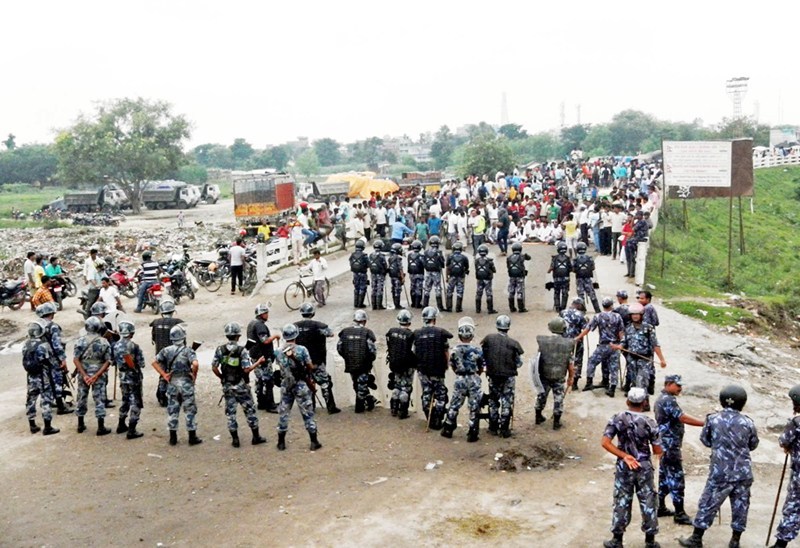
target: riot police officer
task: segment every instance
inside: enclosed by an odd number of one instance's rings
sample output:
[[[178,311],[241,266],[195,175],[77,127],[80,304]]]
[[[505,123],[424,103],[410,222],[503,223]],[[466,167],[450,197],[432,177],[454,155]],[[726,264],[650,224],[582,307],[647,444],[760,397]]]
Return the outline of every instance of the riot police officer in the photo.
[[[28,325],[28,339],[23,347],[22,354],[23,366],[27,374],[26,413],[29,423],[30,431],[33,435],[42,430],[36,423],[36,405],[37,399],[41,399],[42,417],[44,421],[44,435],[57,434],[60,430],[52,427],[52,414],[51,407],[55,399],[54,392],[52,370],[58,366],[50,347],[44,339],[45,329],[41,322],[34,322]]]
[[[548,328],[553,335],[538,335],[536,339],[539,347],[539,355],[538,372],[543,391],[538,394],[535,405],[536,416],[535,420],[536,424],[542,424],[546,419],[542,413],[546,405],[548,396],[552,389],[553,395],[553,431],[561,428],[561,417],[563,413],[563,403],[565,395],[573,387],[574,375],[574,344],[572,340],[562,337],[567,328],[565,320],[559,317],[549,321]],[[566,386],[564,380],[568,374]]]
[[[572,302],[570,307],[560,313],[561,318],[564,319],[566,326],[563,337],[574,340],[580,333],[587,326],[589,322],[585,315],[586,310],[584,300],[577,296]],[[584,343],[582,339],[575,342],[574,357],[574,361],[575,373],[572,388],[575,391],[578,387],[578,382],[581,376],[584,352]]]
[[[517,371],[522,365],[522,355],[524,351],[519,342],[507,335],[511,325],[511,318],[506,315],[499,315],[496,320],[497,333],[488,335],[480,342],[486,362],[486,373],[489,383],[489,432],[495,435],[499,434],[505,438],[511,437],[510,422],[513,413],[515,394],[515,382]]]
[[[295,401],[297,401],[307,431],[310,439],[310,450],[315,451],[322,447],[318,440],[317,427],[314,415],[313,393],[310,388],[308,380],[313,368],[310,357],[306,348],[296,344],[298,329],[294,324],[288,324],[281,330],[286,344],[276,355],[276,360],[280,368],[281,376],[281,398],[277,449],[286,450],[285,440],[289,421],[289,414]],[[365,314],[362,310],[355,312]]]
[[[440,239],[436,236],[432,236],[429,241],[430,247],[423,253],[423,262],[425,272],[422,307],[429,307],[430,296],[431,290],[435,291],[438,310],[443,310],[442,291],[442,283],[441,272],[445,265],[445,259],[439,247]]]
[[[423,411],[431,429],[437,430],[441,428],[443,423],[445,410],[448,400],[448,392],[444,380],[449,358],[449,345],[448,340],[454,336],[446,330],[435,325],[438,312],[436,308],[428,306],[422,312],[423,327],[414,331],[414,338],[413,349],[417,364],[418,374],[422,389],[421,400]]]
[[[117,367],[114,351],[116,343],[120,340],[119,334],[113,330],[112,324],[105,319],[108,313],[108,308],[106,304],[101,301],[96,301],[90,308],[90,315],[97,318],[102,322],[102,326],[98,334],[106,339],[111,347],[111,367]],[[107,409],[116,407],[112,400],[108,398],[108,388],[106,383],[104,398],[104,403]],[[116,373],[115,378],[114,382],[116,382]]]
[[[548,273],[552,273],[553,278],[552,285],[554,292],[554,308],[556,312],[560,312],[566,308],[569,292],[569,288],[570,280],[569,275],[573,268],[572,263],[567,254],[567,243],[560,241],[557,245],[557,254],[552,257]]]
[[[457,418],[459,410],[466,399],[468,402],[469,414],[467,442],[476,442],[479,438],[479,413],[482,399],[481,374],[485,368],[485,363],[482,350],[472,343],[475,333],[475,327],[473,319],[465,316],[458,321],[458,329],[459,343],[450,354],[449,362],[456,376],[453,391],[453,398],[441,431],[442,437],[451,438],[457,424]]]
[[[446,270],[448,278],[446,298],[446,311],[451,313],[453,294],[455,290],[456,296],[456,312],[460,314],[463,310],[462,304],[463,300],[465,276],[469,274],[469,261],[466,255],[462,254],[463,245],[460,241],[453,244],[453,253],[447,257],[446,266]]]
[[[249,354],[246,349],[238,344],[242,329],[238,322],[229,322],[224,327],[224,333],[229,342],[216,348],[212,362],[212,372],[222,381],[223,396],[225,400],[225,412],[233,447],[240,448],[240,441],[238,435],[238,426],[236,418],[237,404],[241,405],[252,434],[252,445],[264,444],[267,440],[259,435],[259,424],[249,385],[249,374],[260,364],[251,362]]]
[[[91,315],[84,323],[86,334],[78,339],[74,348],[74,363],[79,373],[78,378],[78,395],[76,413],[78,420],[78,434],[86,430],[84,419],[87,409],[88,394],[90,389],[95,403],[95,414],[98,424],[97,435],[102,436],[112,432],[104,426],[104,419],[106,415],[105,394],[105,387],[107,383],[107,377],[106,373],[111,363],[111,349],[107,340],[99,335],[103,328],[102,321]]]
[[[603,382],[600,387],[606,387],[606,394],[610,397],[614,397],[618,381],[619,353],[616,347],[624,335],[624,330],[621,317],[612,311],[613,303],[610,297],[605,297],[602,302],[603,312],[594,316],[587,326],[577,337],[578,341],[582,340],[591,330],[598,329],[599,335],[599,341],[597,347],[588,360],[587,369],[587,380],[583,391],[589,391],[594,389],[593,378],[595,370],[598,364],[602,364]]]
[[[354,308],[365,308],[364,302],[366,297],[368,281],[367,272],[369,268],[369,256],[364,252],[365,244],[361,239],[355,242],[355,249],[349,259],[350,269],[353,274],[354,298]]]
[[[753,476],[750,453],[758,447],[759,440],[754,422],[741,412],[747,400],[747,394],[743,387],[736,385],[729,385],[721,389],[719,399],[723,409],[719,412],[708,415],[700,436],[700,441],[712,450],[709,474],[706,484],[698,504],[698,510],[693,522],[694,530],[690,537],[678,540],[682,546],[692,548],[703,547],[703,534],[713,523],[715,515],[726,499],[730,499],[732,515],[731,522],[732,536],[729,542],[729,548],[739,548],[741,535],[746,527]]]
[[[403,249],[401,244],[396,242],[391,245],[390,254],[388,261],[388,271],[391,284],[391,292],[394,305],[394,308],[398,310],[402,308],[401,303],[401,297],[404,284],[403,258]],[[410,302],[407,306],[411,306]]]
[[[249,351],[250,360],[261,364],[255,369],[257,408],[272,413],[278,412],[273,393],[274,384],[272,376],[272,366],[274,359],[274,341],[280,339],[280,334],[271,335],[270,330],[267,324],[270,309],[268,304],[258,304],[255,309],[255,318],[249,322],[247,329],[247,341],[245,347]]]
[[[407,419],[411,394],[413,390],[413,378],[416,367],[416,358],[413,352],[414,334],[409,327],[412,320],[412,314],[406,310],[401,310],[397,316],[398,327],[390,328],[386,334],[387,350],[387,361],[390,371],[388,389],[393,390],[390,402],[391,414],[402,419]]]
[[[481,314],[481,307],[483,294],[486,293],[487,311],[490,315],[498,313],[493,306],[493,292],[492,285],[493,277],[496,272],[496,268],[493,259],[488,256],[488,246],[482,244],[477,248],[478,256],[475,260],[475,271],[477,283],[476,298],[476,312]]]
[[[366,328],[367,314],[362,310],[358,310],[354,313],[353,325],[340,331],[337,346],[337,351],[344,360],[345,364],[345,372],[350,374],[356,396],[355,413],[361,413],[373,410],[376,402],[375,398],[370,394],[370,388],[377,389],[374,375],[370,374],[377,353],[376,338],[372,330]]]
[[[793,405],[794,417],[787,424],[779,440],[780,445],[786,453],[791,455],[791,474],[788,491],[782,511],[782,517],[777,529],[776,542],[771,548],[784,548],[795,538],[800,530],[800,385],[795,385],[788,393]]]
[[[327,353],[327,338],[332,338],[334,334],[327,324],[314,320],[315,310],[313,303],[308,302],[302,304],[300,308],[301,315],[304,319],[295,323],[298,329],[298,334],[295,343],[306,348],[314,366],[312,377],[314,382],[321,390],[328,414],[335,414],[341,411],[336,405],[333,392],[332,378],[326,369]]]
[[[595,264],[593,258],[586,254],[587,247],[584,242],[578,242],[576,246],[577,256],[573,263],[573,268],[576,278],[576,288],[578,296],[584,299],[588,298],[591,302],[595,313],[600,313],[600,306],[595,291],[595,284],[593,279],[595,268]]]
[[[631,322],[624,330],[624,336],[620,345],[610,345],[616,350],[622,350],[626,353],[627,368],[625,384],[645,388],[652,396],[655,380],[655,370],[653,364],[653,353],[659,357],[661,368],[667,367],[659,344],[654,327],[642,321],[643,313],[643,308],[641,304],[633,303],[628,310]]]
[[[371,280],[372,297],[371,298],[372,310],[382,310],[386,308],[383,303],[385,279],[388,272],[388,265],[383,253],[384,242],[381,240],[376,240],[373,244],[374,251],[368,257]]]
[[[411,301],[410,307],[415,308],[422,308],[424,277],[424,257],[421,251],[423,246],[419,240],[415,240],[410,245],[410,251],[407,258],[407,271],[409,275],[410,288],[409,289]]]
[[[65,387],[65,382],[68,371],[66,360],[66,349],[62,340],[61,327],[53,320],[58,308],[54,302],[45,302],[36,307],[35,312],[40,319],[44,329],[44,339],[49,347],[56,363],[52,370],[52,375],[54,396],[57,407],[57,415],[70,414],[75,410],[64,401],[64,395],[70,395],[69,389]]]
[[[524,262],[531,259],[530,255],[526,254],[522,254],[522,244],[517,242],[511,246],[512,254],[506,258],[509,279],[508,284],[508,299],[510,311],[514,312],[518,311],[522,313],[527,312],[525,305],[525,278],[527,271]],[[518,308],[515,308],[515,295],[517,299]]]
[[[114,345],[113,356],[120,375],[120,386],[122,394],[122,402],[119,409],[119,419],[116,434],[127,433],[127,439],[136,439],[142,437],[142,433],[136,430],[140,417],[141,410],[143,406],[143,381],[144,355],[139,345],[132,340],[135,330],[135,325],[129,321],[121,321],[118,326],[120,340]],[[129,415],[130,421],[126,425],[126,419]]]
[[[161,314],[161,318],[154,320],[149,324],[151,328],[151,341],[155,346],[155,353],[157,354],[162,350],[171,344],[169,336],[171,328],[184,322],[182,320],[174,316],[176,308],[173,300],[163,300],[159,306],[159,310]],[[166,393],[168,384],[163,378],[159,377],[156,397],[161,407],[167,407],[167,398]]]

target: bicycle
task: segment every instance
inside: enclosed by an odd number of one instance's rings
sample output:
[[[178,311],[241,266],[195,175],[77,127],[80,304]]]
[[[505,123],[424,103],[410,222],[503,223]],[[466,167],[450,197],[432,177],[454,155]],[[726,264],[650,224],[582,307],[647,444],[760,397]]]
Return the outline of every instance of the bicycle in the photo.
[[[304,278],[309,278],[312,276],[311,272],[300,268],[298,271],[298,280],[291,283],[286,289],[284,293],[284,301],[288,308],[293,311],[299,309],[309,296],[314,296],[314,299],[318,301],[314,292],[314,282],[311,278],[308,283],[304,281]],[[326,277],[324,294],[326,301],[330,291],[330,282]]]

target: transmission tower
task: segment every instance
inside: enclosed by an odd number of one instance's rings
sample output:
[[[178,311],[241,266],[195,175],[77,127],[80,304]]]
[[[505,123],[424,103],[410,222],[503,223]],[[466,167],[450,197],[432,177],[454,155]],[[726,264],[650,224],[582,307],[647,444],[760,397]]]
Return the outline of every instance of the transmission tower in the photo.
[[[749,77],[735,77],[726,81],[726,90],[733,103],[733,118],[740,118],[742,115],[742,103],[743,99],[746,94],[748,85]]]
[[[565,120],[566,116],[565,111],[565,103],[562,101],[560,104],[559,119],[560,117],[560,128],[564,128],[565,126]]]
[[[507,100],[507,96],[506,92],[502,92],[501,107],[501,126],[509,123],[508,107]]]

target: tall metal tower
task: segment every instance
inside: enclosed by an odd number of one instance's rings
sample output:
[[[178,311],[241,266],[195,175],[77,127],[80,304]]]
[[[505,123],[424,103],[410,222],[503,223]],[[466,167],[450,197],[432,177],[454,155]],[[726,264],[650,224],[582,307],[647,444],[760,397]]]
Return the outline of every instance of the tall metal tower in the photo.
[[[749,77],[735,77],[726,81],[726,93],[730,96],[733,103],[733,118],[740,118],[742,115],[742,101],[747,91]]]
[[[560,104],[559,119],[560,117],[560,128],[564,128],[565,126],[565,120],[566,116],[565,111],[565,102],[562,101]]]
[[[581,105],[579,104],[577,105],[576,106],[576,125],[580,125],[581,123]]]
[[[500,121],[501,125],[505,125],[509,123],[508,107],[507,100],[507,96],[506,91],[502,92],[501,107],[501,119]]]

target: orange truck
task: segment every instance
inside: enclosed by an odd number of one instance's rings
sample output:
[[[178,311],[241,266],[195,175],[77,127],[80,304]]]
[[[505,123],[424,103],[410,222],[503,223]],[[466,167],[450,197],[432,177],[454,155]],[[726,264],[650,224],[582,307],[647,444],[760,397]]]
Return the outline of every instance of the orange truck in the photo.
[[[286,173],[261,170],[242,172],[233,172],[232,177],[233,181],[234,211],[237,221],[241,222],[258,221],[262,219],[272,219],[295,206],[295,189],[296,185],[293,177]]]

